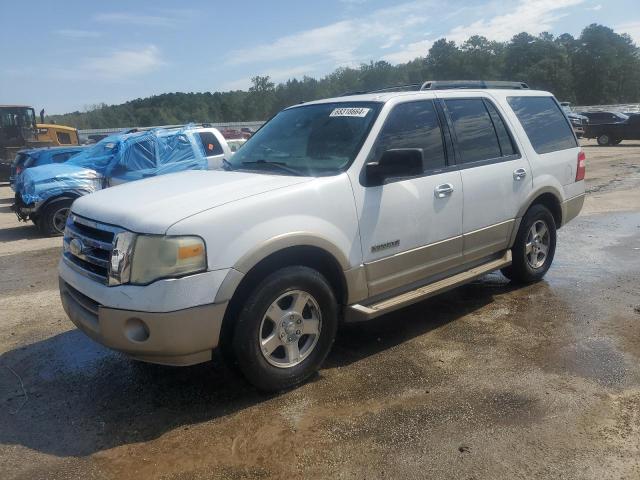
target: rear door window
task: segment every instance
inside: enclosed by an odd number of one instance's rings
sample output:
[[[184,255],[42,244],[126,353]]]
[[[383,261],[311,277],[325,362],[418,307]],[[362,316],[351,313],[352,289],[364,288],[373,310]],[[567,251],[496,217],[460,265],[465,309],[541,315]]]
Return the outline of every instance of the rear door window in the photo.
[[[492,120],[498,139],[502,156],[508,156],[516,154],[517,152],[514,146],[513,141],[502,118],[493,104],[489,101],[485,100],[485,104]]]
[[[508,102],[522,125],[536,153],[541,154],[562,150],[574,148],[578,146],[571,126],[553,97],[546,96],[542,97],[526,96],[508,97]]]
[[[449,99],[444,101],[449,112],[456,136],[458,152],[462,163],[467,163],[498,158],[502,156],[500,145],[491,117],[481,97],[472,99]]]
[[[446,164],[442,135],[436,111],[432,101],[418,101],[398,104],[390,113],[380,133],[375,155],[378,159],[383,152],[390,149],[413,148],[423,149],[423,167],[426,172],[444,168]]]

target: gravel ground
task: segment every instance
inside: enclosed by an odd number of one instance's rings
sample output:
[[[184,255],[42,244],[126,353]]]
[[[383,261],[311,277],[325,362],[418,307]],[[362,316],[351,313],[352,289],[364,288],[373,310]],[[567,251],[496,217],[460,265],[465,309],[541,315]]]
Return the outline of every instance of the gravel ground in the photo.
[[[342,329],[325,367],[313,381],[293,391],[277,395],[261,395],[217,362],[184,369],[140,364],[99,346],[77,331],[67,319],[58,299],[56,268],[61,239],[40,239],[34,226],[18,223],[10,210],[11,190],[0,186],[0,474],[1,479],[36,479],[147,478],[178,479],[329,478],[333,479],[400,478],[494,479],[499,478],[640,479],[640,143],[601,148],[585,142],[588,161],[588,197],[582,215],[560,231],[555,263],[543,282],[522,288],[513,287],[499,274],[491,274],[473,283],[362,326]]]

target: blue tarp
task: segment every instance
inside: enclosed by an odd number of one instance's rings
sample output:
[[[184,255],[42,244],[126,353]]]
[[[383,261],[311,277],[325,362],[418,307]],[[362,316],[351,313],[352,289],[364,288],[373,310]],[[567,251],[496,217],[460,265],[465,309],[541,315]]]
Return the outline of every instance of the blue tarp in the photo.
[[[201,142],[191,126],[178,130],[153,129],[149,131],[126,134],[118,134],[107,137],[95,145],[79,153],[63,164],[46,165],[25,170],[16,186],[16,190],[26,204],[42,201],[65,192],[74,193],[82,195],[103,188],[105,179],[115,177],[127,181],[153,176],[193,169],[207,169],[207,159]]]
[[[16,183],[16,191],[21,194],[24,203],[29,204],[41,201],[66,193],[81,195],[91,193],[102,188],[102,176],[95,170],[72,165],[68,162],[63,164],[50,164],[28,169],[21,174]]]

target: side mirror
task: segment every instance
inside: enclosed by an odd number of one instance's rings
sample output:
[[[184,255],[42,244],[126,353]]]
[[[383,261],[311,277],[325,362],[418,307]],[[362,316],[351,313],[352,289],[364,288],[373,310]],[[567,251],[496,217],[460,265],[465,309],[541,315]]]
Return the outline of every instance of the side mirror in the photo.
[[[376,186],[384,184],[386,179],[393,178],[401,178],[417,176],[423,174],[423,150],[419,148],[407,148],[403,149],[392,149],[385,151],[379,161],[366,164],[365,175],[367,186]]]

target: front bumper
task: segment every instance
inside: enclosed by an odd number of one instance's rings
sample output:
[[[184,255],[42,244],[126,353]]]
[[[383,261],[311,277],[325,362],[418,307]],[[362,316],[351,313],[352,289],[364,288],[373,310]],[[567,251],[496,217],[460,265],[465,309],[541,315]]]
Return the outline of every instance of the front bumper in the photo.
[[[14,204],[11,205],[11,208],[14,212],[20,221],[26,221],[34,216],[38,212],[40,205],[39,203],[25,204],[20,195],[17,192],[14,198]]]
[[[59,277],[60,294],[64,309],[71,320],[77,327],[94,340],[108,347],[125,353],[139,360],[154,363],[179,366],[192,365],[210,360],[212,350],[218,345],[223,318],[227,307],[227,302],[197,306],[176,311],[157,313],[107,308],[78,291]]]

